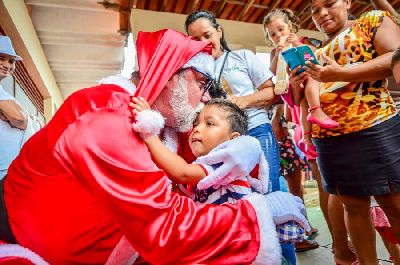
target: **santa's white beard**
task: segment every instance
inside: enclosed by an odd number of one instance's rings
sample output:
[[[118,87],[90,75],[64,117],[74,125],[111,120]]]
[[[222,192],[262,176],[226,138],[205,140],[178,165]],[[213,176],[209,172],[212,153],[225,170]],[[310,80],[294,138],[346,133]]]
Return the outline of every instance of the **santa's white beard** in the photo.
[[[193,108],[190,104],[188,98],[188,89],[186,80],[183,76],[179,76],[178,84],[172,91],[172,95],[170,99],[170,104],[173,110],[174,117],[175,121],[175,127],[177,131],[182,132],[187,132],[192,128],[193,122],[196,117],[198,108]]]

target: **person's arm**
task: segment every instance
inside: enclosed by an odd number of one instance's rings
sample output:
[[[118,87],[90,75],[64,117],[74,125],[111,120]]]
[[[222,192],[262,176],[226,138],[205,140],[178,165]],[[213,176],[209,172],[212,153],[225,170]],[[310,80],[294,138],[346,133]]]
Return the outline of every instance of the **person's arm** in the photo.
[[[274,85],[271,79],[270,79],[266,81],[259,87],[258,86],[257,92],[254,93],[249,95],[236,97],[237,96],[231,96],[229,97],[232,102],[236,104],[242,109],[248,108],[251,107],[258,108],[262,108],[270,106],[276,102],[279,98],[279,96],[274,95],[273,87]]]
[[[304,85],[307,79],[308,79],[308,75],[305,71],[299,74],[297,74],[298,72],[301,68],[301,66],[297,66],[294,70],[290,71],[289,67],[287,69],[289,73],[289,81],[292,87],[291,92],[292,100],[294,105],[299,106],[300,106],[301,101],[304,97],[304,91],[305,87]]]
[[[156,135],[154,135],[144,140],[154,161],[159,168],[163,170],[170,179],[177,183],[184,184],[196,184],[202,179],[206,176],[204,171],[199,165],[195,164],[188,164],[183,158],[176,154],[170,151]]]
[[[270,69],[273,74],[276,74],[278,58],[279,56],[279,49],[277,52],[277,49],[273,49],[271,52],[270,59]]]
[[[11,125],[11,126],[24,130],[26,129],[27,125],[28,118],[24,111],[21,107],[16,101],[12,100],[0,100],[0,111]]]
[[[384,11],[388,11],[392,16],[399,16],[399,14],[390,3],[386,0],[371,0],[371,2],[376,9]]]
[[[240,50],[240,55],[245,64],[246,64],[248,77],[251,81],[253,85],[252,90],[256,91],[252,94],[244,96],[230,96],[229,98],[232,102],[236,104],[242,109],[251,107],[258,108],[262,108],[267,107],[275,103],[280,97],[275,95],[273,89],[274,85],[272,81],[273,74],[262,62],[254,53],[248,50]]]
[[[376,51],[379,56],[367,62],[349,67],[346,68],[342,67],[333,60],[324,55],[323,59],[327,62],[327,66],[316,65],[309,62],[305,62],[313,68],[306,67],[306,72],[314,79],[321,82],[335,82],[339,81],[348,82],[363,82],[381,80],[393,74],[390,66],[393,53],[398,47],[400,40],[400,27],[394,23],[389,17],[383,17],[383,20],[376,33],[373,44],[374,44]]]

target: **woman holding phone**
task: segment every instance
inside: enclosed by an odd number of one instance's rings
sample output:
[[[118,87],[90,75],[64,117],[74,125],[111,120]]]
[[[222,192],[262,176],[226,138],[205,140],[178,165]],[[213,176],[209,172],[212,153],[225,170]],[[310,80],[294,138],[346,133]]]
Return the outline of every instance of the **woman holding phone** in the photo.
[[[377,258],[375,242],[375,233],[373,229],[370,210],[370,196],[374,196],[388,217],[397,238],[400,238],[400,117],[392,99],[388,92],[385,78],[391,75],[390,58],[400,42],[400,29],[386,11],[371,11],[354,20],[348,20],[348,11],[351,6],[351,0],[311,0],[312,17],[317,29],[325,35],[323,46],[316,53],[321,65],[308,63],[311,68],[306,68],[306,75],[322,83],[320,94],[322,105],[325,112],[339,123],[338,127],[332,130],[314,126],[312,134],[314,143],[319,154],[318,163],[324,181],[324,190],[338,196],[345,208],[345,223],[356,252],[359,263],[363,265],[377,264]],[[291,74],[291,83],[296,93],[301,93],[301,82],[298,82],[303,74],[295,77],[295,70]]]

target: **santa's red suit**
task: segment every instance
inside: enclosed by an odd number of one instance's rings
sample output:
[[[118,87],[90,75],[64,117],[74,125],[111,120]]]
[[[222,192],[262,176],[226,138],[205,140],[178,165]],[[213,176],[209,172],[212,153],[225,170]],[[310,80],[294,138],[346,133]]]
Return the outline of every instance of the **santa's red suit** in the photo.
[[[77,91],[66,100],[47,126],[34,135],[26,144],[9,169],[4,186],[4,200],[11,229],[19,245],[28,248],[51,264],[104,264],[119,241],[124,235],[145,260],[153,264],[278,264],[280,259],[271,218],[262,202],[257,206],[258,197],[254,196],[235,204],[215,205],[200,205],[187,198],[169,191],[166,176],[156,168],[143,141],[132,129],[132,115],[128,105],[131,99],[130,82],[116,84],[105,84]],[[135,95],[142,96],[152,103],[164,87],[169,78],[191,58],[200,51],[210,52],[211,47],[174,31],[166,30],[155,33],[139,33],[137,45],[141,80]]]

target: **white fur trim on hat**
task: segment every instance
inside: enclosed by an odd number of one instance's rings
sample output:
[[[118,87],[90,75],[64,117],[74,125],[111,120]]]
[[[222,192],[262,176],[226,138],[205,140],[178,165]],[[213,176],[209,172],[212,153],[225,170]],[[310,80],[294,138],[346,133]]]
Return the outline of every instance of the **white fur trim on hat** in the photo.
[[[114,75],[102,79],[97,82],[100,84],[111,84],[119,86],[123,88],[127,91],[132,94],[134,94],[136,90],[136,86],[133,84],[131,80],[121,75]]]
[[[274,224],[271,212],[265,199],[263,195],[254,193],[243,198],[249,201],[252,205],[256,213],[257,217],[258,224],[260,232],[260,247],[257,255],[252,265],[281,265],[281,248],[279,242],[275,224]]]
[[[163,117],[159,112],[152,110],[144,110],[139,112],[136,116],[136,122],[134,122],[132,126],[135,131],[142,134],[151,135],[158,135],[160,132],[163,127],[164,129],[165,122]]]
[[[4,244],[0,245],[0,258],[10,257],[14,257],[21,258],[31,261],[33,264],[38,265],[46,265],[50,264],[43,260],[40,256],[28,249],[21,246],[17,244]]]
[[[205,52],[199,52],[188,61],[182,68],[188,68],[192,67],[196,69],[196,70],[209,76],[214,79],[214,73],[215,61],[213,57],[207,53]]]

